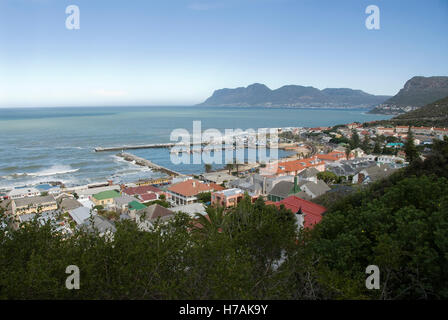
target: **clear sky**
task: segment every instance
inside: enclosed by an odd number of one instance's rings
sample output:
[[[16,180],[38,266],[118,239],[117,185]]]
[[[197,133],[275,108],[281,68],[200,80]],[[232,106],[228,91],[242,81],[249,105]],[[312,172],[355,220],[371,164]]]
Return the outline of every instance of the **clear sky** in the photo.
[[[329,87],[345,87],[364,90],[369,93],[395,95],[408,79],[416,75],[427,76],[448,75],[448,0],[169,0],[0,0],[0,107],[41,106],[158,105],[189,105],[202,102],[216,89],[246,86],[255,82],[263,83],[273,89],[289,84],[313,86],[321,89]],[[69,30],[65,28],[66,6],[76,4],[80,10],[80,30]],[[366,7],[373,4],[380,8],[380,30],[369,30],[365,27]]]

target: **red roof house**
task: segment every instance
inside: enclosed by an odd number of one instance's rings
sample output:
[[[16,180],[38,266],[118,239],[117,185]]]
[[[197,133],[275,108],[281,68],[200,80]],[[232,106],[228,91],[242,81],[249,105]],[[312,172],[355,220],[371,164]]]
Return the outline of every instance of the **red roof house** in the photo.
[[[285,208],[291,210],[295,214],[300,210],[304,215],[304,222],[303,224],[304,228],[313,228],[314,225],[320,222],[322,218],[322,214],[326,211],[326,208],[314,203],[300,198],[296,196],[292,195],[274,204],[278,207],[283,204]]]

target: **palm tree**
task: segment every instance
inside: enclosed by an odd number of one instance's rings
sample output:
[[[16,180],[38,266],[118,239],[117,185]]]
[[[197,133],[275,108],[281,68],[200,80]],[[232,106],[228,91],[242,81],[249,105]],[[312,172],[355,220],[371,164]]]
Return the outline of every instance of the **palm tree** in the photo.
[[[196,219],[197,223],[194,228],[193,231],[204,236],[210,236],[222,232],[226,224],[225,208],[220,206],[216,207],[211,207],[211,206],[207,208],[207,215],[196,214]]]
[[[234,165],[232,163],[228,163],[227,165],[226,163],[226,168],[228,171],[230,176],[231,172],[232,168],[233,170]]]

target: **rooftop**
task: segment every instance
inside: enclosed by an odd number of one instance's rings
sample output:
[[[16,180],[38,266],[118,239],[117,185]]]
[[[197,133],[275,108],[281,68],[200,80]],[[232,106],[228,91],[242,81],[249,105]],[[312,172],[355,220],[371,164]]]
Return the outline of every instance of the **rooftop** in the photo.
[[[97,200],[102,200],[114,198],[120,197],[120,193],[115,190],[107,190],[109,191],[104,191],[93,195],[93,197]]]

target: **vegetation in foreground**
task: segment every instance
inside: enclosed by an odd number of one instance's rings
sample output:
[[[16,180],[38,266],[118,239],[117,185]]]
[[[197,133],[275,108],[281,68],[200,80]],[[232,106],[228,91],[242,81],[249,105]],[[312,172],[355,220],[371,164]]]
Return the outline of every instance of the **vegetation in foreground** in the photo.
[[[444,299],[448,298],[448,140],[434,143],[434,153],[423,162],[417,159],[408,167],[381,181],[347,196],[331,206],[320,223],[312,230],[298,232],[291,212],[284,209],[268,206],[260,199],[253,204],[246,198],[237,207],[225,213],[222,209],[209,209],[209,219],[200,218],[195,224],[185,215],[179,215],[167,225],[156,224],[152,232],[139,231],[135,223],[127,221],[119,223],[113,240],[82,231],[69,238],[55,232],[50,225],[40,227],[35,223],[27,223],[16,231],[3,226],[0,233],[0,298],[5,299]],[[381,272],[380,290],[365,289],[366,266],[377,264]],[[80,290],[68,290],[65,286],[67,275],[64,271],[68,265],[77,265],[81,272]]]

